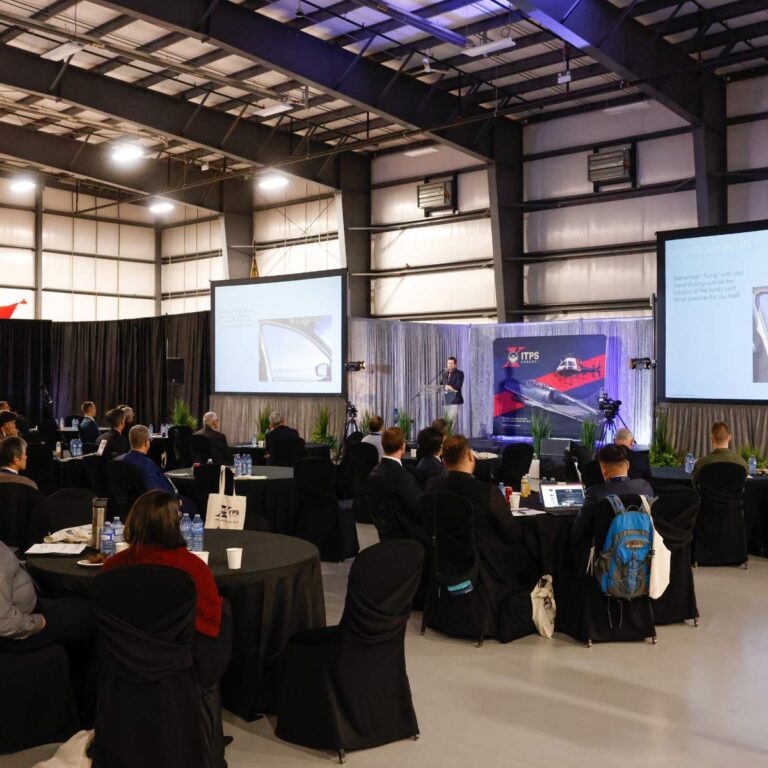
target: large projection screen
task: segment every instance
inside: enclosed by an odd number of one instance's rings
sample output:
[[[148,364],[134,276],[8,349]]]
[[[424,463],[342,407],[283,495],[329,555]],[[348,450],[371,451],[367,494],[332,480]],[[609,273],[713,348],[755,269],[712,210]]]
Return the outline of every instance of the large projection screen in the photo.
[[[658,394],[661,399],[675,401],[750,403],[768,400],[768,220],[749,224],[664,232],[658,234],[658,326],[657,330]]]
[[[218,394],[345,395],[346,271],[331,271],[281,277],[213,282],[211,288],[214,392]]]

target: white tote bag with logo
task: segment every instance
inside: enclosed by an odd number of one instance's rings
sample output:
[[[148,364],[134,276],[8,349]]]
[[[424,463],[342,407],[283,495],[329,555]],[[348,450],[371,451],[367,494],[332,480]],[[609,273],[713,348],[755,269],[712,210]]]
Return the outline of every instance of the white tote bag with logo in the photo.
[[[556,606],[553,585],[553,576],[544,574],[537,583],[531,594],[532,606],[532,617],[535,626],[541,636],[551,639],[555,630]]]
[[[226,467],[222,466],[220,470],[220,479],[218,493],[213,493],[209,495],[206,514],[205,529],[243,530],[245,521],[246,509],[246,497],[234,494],[230,496],[225,494]]]
[[[671,552],[666,546],[662,537],[657,530],[654,523],[653,528],[652,557],[650,566],[649,585],[649,598],[658,600],[663,594],[670,582]],[[646,497],[641,495],[642,506],[652,519],[651,506]]]

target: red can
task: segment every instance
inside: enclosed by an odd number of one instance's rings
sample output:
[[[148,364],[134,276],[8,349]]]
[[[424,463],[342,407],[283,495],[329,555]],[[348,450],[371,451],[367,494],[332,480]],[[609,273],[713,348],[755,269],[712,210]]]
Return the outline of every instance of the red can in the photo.
[[[505,497],[507,505],[509,505],[513,488],[509,486],[505,486]]]

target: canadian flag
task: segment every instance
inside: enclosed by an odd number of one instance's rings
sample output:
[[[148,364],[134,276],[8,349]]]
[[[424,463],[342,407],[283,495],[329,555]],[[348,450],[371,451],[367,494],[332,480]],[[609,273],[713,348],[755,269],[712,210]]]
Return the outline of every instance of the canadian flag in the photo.
[[[25,305],[28,302],[24,299],[20,300],[22,301],[16,303],[4,306],[0,306],[0,319],[8,319],[12,318],[13,314],[17,307],[21,304]]]

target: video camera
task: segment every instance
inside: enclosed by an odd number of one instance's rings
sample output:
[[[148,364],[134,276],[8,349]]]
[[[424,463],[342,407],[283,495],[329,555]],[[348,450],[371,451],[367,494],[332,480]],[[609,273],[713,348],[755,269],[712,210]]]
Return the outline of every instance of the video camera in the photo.
[[[350,401],[346,401],[346,414],[347,418],[352,419],[357,418],[358,414],[358,410],[356,406]]]
[[[612,421],[618,414],[622,401],[609,398],[606,392],[602,391],[600,394],[598,402],[598,407],[601,412],[602,410],[605,420]]]

